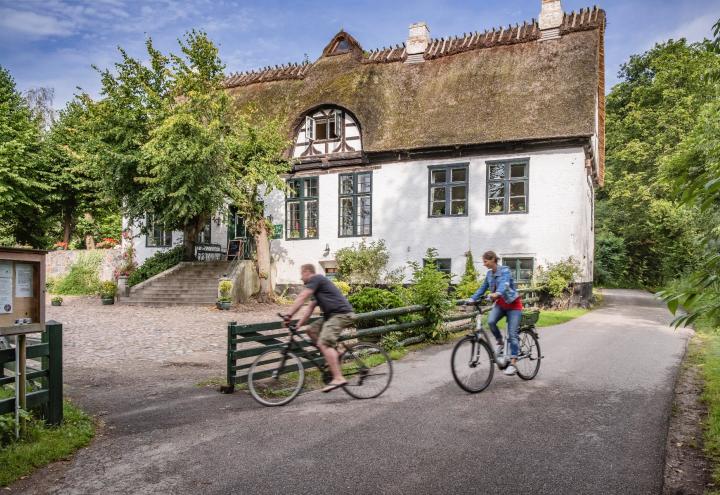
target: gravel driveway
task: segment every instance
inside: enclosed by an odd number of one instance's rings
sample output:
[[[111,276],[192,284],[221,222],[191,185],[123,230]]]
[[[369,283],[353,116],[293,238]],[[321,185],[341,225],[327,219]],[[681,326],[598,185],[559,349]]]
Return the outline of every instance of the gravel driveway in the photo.
[[[267,493],[429,493],[656,494],[662,490],[665,442],[674,382],[690,331],[669,329],[667,311],[648,294],[637,291],[607,291],[606,306],[570,322],[540,330],[544,360],[538,377],[529,383],[499,374],[483,394],[467,395],[454,384],[449,368],[450,345],[436,346],[412,354],[396,364],[394,382],[382,397],[368,401],[355,401],[339,391],[331,394],[306,393],[284,408],[263,408],[242,392],[227,396],[195,385],[202,376],[221,375],[226,314],[200,309],[149,310],[68,305],[49,314],[66,322],[68,395],[106,423],[101,437],[66,463],[57,463],[14,485],[9,492],[81,494],[102,493],[234,494]],[[240,321],[271,320],[275,308],[266,307],[254,313],[231,315]],[[83,349],[102,358],[85,358]]]

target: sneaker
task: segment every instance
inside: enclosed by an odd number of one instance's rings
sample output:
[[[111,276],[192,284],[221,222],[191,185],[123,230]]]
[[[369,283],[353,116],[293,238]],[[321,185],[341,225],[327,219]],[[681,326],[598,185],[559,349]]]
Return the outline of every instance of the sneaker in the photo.
[[[504,354],[504,344],[496,344],[494,349],[495,353],[496,356],[500,356]]]
[[[517,372],[517,370],[515,366],[513,365],[509,365],[504,371],[503,373],[507,376],[512,376],[516,374]]]

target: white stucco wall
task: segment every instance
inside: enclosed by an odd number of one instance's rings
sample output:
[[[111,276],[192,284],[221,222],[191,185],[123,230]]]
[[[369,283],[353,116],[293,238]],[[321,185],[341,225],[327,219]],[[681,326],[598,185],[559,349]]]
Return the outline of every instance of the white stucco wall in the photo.
[[[390,267],[406,266],[407,261],[422,261],[427,248],[435,247],[440,258],[451,258],[453,274],[460,275],[463,271],[466,251],[471,249],[481,272],[480,254],[490,248],[502,256],[534,257],[536,267],[572,256],[580,262],[583,270],[582,281],[592,281],[593,233],[591,229],[593,190],[585,172],[583,148],[577,148],[528,153],[473,156],[461,159],[423,160],[384,164],[373,172],[372,217],[372,237],[366,237],[368,241],[384,239],[391,255]],[[338,249],[359,242],[362,238],[338,238],[338,173],[319,174],[319,239],[299,240],[272,240],[271,251],[277,262],[277,283],[299,283],[299,266],[304,263],[315,263],[318,268],[321,260],[332,260]],[[486,188],[486,161],[529,158],[529,205],[527,214],[489,215],[485,214]],[[428,166],[469,162],[469,196],[468,217],[428,218]],[[266,213],[272,215],[276,224],[284,220],[284,197],[276,192],[268,201]],[[331,252],[324,256],[326,244]]]
[[[493,154],[471,156],[460,159],[425,160],[386,163],[373,170],[372,215],[372,236],[364,238],[368,241],[384,239],[391,255],[390,268],[405,267],[408,261],[421,262],[428,248],[435,247],[440,258],[451,258],[455,283],[464,269],[466,251],[472,250],[480,273],[484,271],[480,259],[482,252],[492,249],[502,257],[533,257],[535,267],[572,256],[581,263],[582,273],[581,281],[591,281],[594,240],[593,215],[594,190],[585,170],[585,155],[583,149],[579,147],[558,150],[515,154]],[[320,261],[333,260],[338,249],[360,242],[360,237],[338,238],[338,174],[348,169],[338,169],[319,175],[319,238],[304,240],[275,239],[271,243],[271,251],[277,266],[277,284],[299,284],[299,266],[305,263],[314,263],[320,269]],[[529,159],[528,214],[486,215],[486,162],[492,160]],[[428,218],[428,166],[469,163],[469,192],[468,215],[464,217]],[[276,191],[266,198],[266,214],[273,216],[273,224],[285,223],[285,194]],[[137,261],[141,263],[162,248],[147,247],[145,236],[136,225],[133,230]],[[211,242],[227,246],[227,226],[212,223]],[[182,242],[182,232],[173,232],[173,246]],[[330,248],[329,255],[324,255],[326,245]]]

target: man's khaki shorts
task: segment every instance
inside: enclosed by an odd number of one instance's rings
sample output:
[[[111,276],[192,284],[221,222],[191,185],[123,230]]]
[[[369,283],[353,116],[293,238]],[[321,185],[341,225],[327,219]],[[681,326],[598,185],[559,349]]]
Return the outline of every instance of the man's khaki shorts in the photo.
[[[336,314],[332,316],[327,320],[319,319],[309,325],[308,332],[312,335],[319,335],[319,341],[328,346],[335,346],[340,335],[343,330],[354,325],[355,321],[355,314],[351,312],[350,313]]]

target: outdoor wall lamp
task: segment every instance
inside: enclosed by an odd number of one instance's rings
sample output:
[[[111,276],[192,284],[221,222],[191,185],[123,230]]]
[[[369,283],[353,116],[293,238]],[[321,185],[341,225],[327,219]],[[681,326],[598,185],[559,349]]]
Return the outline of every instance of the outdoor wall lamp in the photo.
[[[328,243],[327,242],[324,251],[323,256],[328,256],[330,252],[330,248]]]

